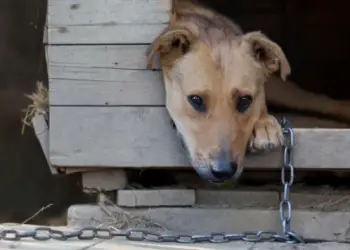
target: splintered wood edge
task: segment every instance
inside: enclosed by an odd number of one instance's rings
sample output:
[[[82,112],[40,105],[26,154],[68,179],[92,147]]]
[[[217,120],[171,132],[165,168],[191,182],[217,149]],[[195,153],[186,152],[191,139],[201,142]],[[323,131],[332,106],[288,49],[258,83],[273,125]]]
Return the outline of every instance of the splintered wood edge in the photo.
[[[50,170],[52,174],[58,174],[58,172],[56,168],[51,165],[49,158],[49,130],[44,117],[45,116],[37,114],[33,117],[32,122],[32,123],[35,133],[35,134],[39,142],[48,165]]]

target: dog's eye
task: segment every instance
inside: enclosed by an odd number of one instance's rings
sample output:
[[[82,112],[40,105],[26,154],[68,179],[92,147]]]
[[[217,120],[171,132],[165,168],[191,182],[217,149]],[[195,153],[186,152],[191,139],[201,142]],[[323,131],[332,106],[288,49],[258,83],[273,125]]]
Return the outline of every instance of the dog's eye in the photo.
[[[193,108],[200,112],[205,112],[206,110],[205,104],[204,103],[203,98],[197,95],[190,95],[189,97],[188,95],[188,99],[189,103],[193,106]]]
[[[250,95],[246,95],[244,96],[243,96],[238,99],[236,109],[239,111],[237,112],[243,113],[248,109],[252,102],[252,97]]]

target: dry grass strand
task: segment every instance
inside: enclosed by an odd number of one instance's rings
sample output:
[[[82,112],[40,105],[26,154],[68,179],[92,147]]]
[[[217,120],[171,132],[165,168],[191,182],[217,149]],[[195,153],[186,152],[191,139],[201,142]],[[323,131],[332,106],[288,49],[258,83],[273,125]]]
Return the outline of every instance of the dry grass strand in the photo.
[[[41,114],[46,115],[48,111],[49,107],[49,95],[48,88],[44,86],[44,84],[40,81],[38,81],[36,85],[37,85],[36,91],[29,95],[24,95],[32,101],[24,111],[25,114],[23,119],[22,120],[23,125],[22,128],[21,133],[23,136],[25,129],[26,126],[32,126],[32,121],[33,117],[37,114]]]

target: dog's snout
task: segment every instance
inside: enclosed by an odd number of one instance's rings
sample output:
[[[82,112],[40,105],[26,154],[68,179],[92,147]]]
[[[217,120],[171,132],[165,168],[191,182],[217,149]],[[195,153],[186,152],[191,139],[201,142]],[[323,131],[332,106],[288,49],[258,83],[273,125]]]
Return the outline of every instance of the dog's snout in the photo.
[[[211,158],[207,164],[193,163],[194,168],[201,178],[213,182],[221,182],[229,180],[236,180],[240,175],[242,171],[242,167],[241,166],[238,158],[234,157],[230,150],[222,150],[218,153],[217,153],[215,158]]]
[[[220,179],[228,179],[233,177],[236,172],[238,167],[237,163],[233,162],[229,163],[221,163],[219,162],[218,164],[214,164],[211,169],[212,174],[217,178]]]

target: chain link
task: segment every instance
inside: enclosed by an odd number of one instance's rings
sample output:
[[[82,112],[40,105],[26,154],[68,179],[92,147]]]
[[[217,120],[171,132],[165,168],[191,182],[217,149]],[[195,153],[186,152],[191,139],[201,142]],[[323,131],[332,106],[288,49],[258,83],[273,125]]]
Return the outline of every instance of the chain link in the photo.
[[[306,240],[294,233],[291,228],[292,206],[289,198],[290,190],[294,181],[294,168],[292,163],[294,142],[294,134],[291,124],[284,117],[281,123],[284,137],[283,154],[283,164],[281,172],[281,179],[283,187],[280,205],[280,213],[282,229],[282,234],[272,231],[264,231],[244,232],[239,234],[225,233],[197,234],[167,234],[155,232],[148,229],[131,229],[124,231],[118,231],[114,229],[91,227],[85,227],[76,231],[70,232],[65,232],[47,227],[39,227],[33,230],[22,232],[11,229],[0,230],[0,240],[18,241],[24,238],[31,238],[40,241],[46,241],[52,239],[61,241],[65,241],[74,238],[81,240],[106,239],[111,239],[115,237],[124,237],[129,240],[134,241],[168,242],[179,243],[196,243],[200,242],[219,243],[224,243],[232,241],[261,242],[271,241],[275,242],[294,243],[305,243]],[[308,240],[308,242],[325,242],[322,240]]]
[[[260,242],[272,241],[277,242],[290,242],[291,238],[296,238],[298,237],[291,234],[286,236],[278,234],[277,232],[269,231],[245,232],[240,234],[224,233],[198,234],[165,234],[156,232],[146,229],[132,229],[122,232],[114,230],[116,229],[96,228],[88,227],[80,229],[80,230],[67,233],[59,230],[55,230],[49,227],[40,227],[31,231],[23,232],[15,230],[3,230],[0,235],[0,240],[14,241],[18,241],[24,238],[31,238],[38,241],[47,241],[51,239],[62,241],[68,240],[72,238],[76,238],[80,240],[107,239],[111,239],[117,237],[124,237],[131,241],[169,242],[178,243],[198,243],[202,242],[215,243],[225,243],[233,241]]]
[[[283,188],[281,200],[280,205],[280,215],[283,235],[284,235],[292,242],[303,242],[302,238],[298,236],[292,231],[291,227],[292,209],[292,205],[289,198],[290,190],[294,182],[294,173],[293,158],[294,136],[294,132],[290,123],[286,118],[282,118],[281,124],[283,131],[284,138],[283,151],[283,164],[281,172],[281,180]]]

